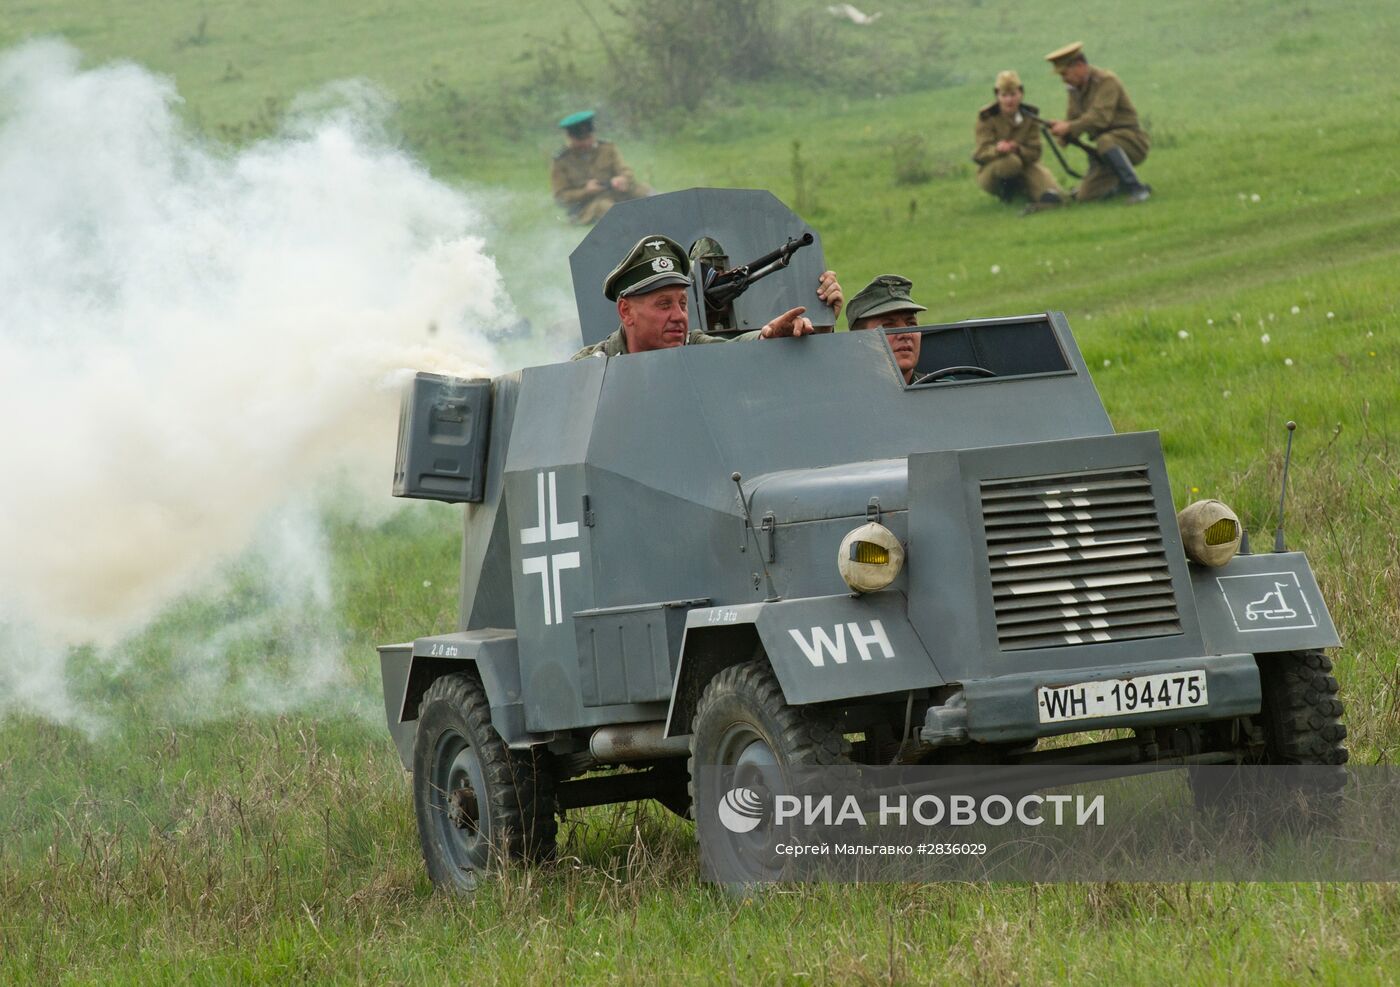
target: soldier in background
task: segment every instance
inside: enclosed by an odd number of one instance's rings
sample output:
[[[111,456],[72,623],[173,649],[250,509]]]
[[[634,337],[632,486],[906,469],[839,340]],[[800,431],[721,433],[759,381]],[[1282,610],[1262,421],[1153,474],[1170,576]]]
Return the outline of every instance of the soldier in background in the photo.
[[[1062,204],[1064,194],[1047,168],[1039,162],[1042,149],[1035,117],[1040,113],[1034,105],[1026,104],[1022,113],[1023,86],[1016,71],[1006,70],[997,75],[994,87],[995,101],[980,110],[975,128],[975,147],[973,157],[978,166],[976,180],[983,190],[1007,202],[1019,195],[1025,195],[1032,204],[1040,209]]]
[[[689,255],[693,270],[693,277],[703,290],[707,284],[704,279],[707,271],[722,273],[730,268],[730,259],[724,247],[713,237],[702,236],[692,246]],[[820,275],[816,291],[819,299],[832,308],[834,319],[840,316],[844,302],[843,291],[834,272],[827,270]],[[732,304],[726,311],[706,312],[708,323],[706,331],[712,333],[729,333],[735,331]],[[829,332],[835,327],[831,325],[814,325],[814,332]]]
[[[582,111],[565,117],[558,124],[566,131],[567,145],[554,156],[551,179],[553,199],[568,210],[571,222],[582,225],[593,225],[617,202],[651,195],[653,190],[643,184],[637,183],[632,169],[625,162],[613,142],[598,139],[594,132],[595,111]]]
[[[1068,105],[1065,120],[1050,122],[1050,132],[1063,143],[1067,138],[1086,136],[1094,139],[1097,157],[1074,194],[1076,201],[1092,201],[1122,192],[1129,203],[1143,202],[1150,196],[1151,188],[1139,180],[1134,167],[1146,159],[1151,139],[1140,127],[1137,112],[1118,78],[1113,72],[1090,65],[1084,55],[1082,42],[1075,42],[1045,56],[1067,85]]]

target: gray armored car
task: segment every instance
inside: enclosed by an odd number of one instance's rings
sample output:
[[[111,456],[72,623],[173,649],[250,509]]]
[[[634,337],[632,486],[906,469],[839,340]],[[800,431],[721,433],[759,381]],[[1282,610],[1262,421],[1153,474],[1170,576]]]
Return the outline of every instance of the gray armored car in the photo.
[[[538,861],[553,853],[559,811],[649,797],[682,814],[711,811],[722,794],[694,788],[696,765],[790,766],[839,763],[1310,764],[1340,766],[1346,759],[1336,681],[1323,649],[1340,643],[1308,562],[1300,552],[1248,553],[1237,516],[1214,500],[1175,510],[1157,433],[1115,433],[1063,314],[1049,313],[921,327],[919,373],[907,384],[882,331],[696,346],[533,367],[481,381],[419,374],[403,405],[395,494],[465,504],[459,631],[379,648],[388,724],[412,782],[426,868],[439,887],[469,889],[498,854]],[[579,246],[571,260],[585,344],[602,340],[618,323],[601,290],[604,273],[641,237],[660,232],[687,246],[709,236],[731,258],[756,257],[810,233],[814,240],[726,304],[725,326],[739,332],[797,304],[828,316],[813,292],[822,264],[820,237],[767,192],[696,189],[617,205]],[[1039,738],[1108,729],[1133,736],[1036,749]],[[691,300],[692,327],[708,325],[702,283]]]

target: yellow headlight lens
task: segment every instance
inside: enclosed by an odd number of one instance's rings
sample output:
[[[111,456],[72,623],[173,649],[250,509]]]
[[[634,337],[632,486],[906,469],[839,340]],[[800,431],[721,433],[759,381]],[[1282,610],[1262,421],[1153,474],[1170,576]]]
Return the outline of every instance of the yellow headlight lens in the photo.
[[[1239,538],[1239,525],[1237,521],[1231,518],[1222,518],[1209,526],[1204,533],[1204,540],[1206,545],[1211,546],[1225,545],[1235,541]]]
[[[856,563],[879,565],[888,565],[890,560],[890,552],[886,547],[866,541],[854,541],[850,547],[850,559]]]

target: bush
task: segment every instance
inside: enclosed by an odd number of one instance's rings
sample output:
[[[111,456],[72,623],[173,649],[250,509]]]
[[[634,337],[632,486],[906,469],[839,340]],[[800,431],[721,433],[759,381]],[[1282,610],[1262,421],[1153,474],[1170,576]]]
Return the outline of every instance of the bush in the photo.
[[[935,170],[930,157],[927,141],[922,135],[906,132],[898,135],[892,142],[890,147],[893,164],[894,180],[897,185],[911,185],[928,183],[935,175]]]

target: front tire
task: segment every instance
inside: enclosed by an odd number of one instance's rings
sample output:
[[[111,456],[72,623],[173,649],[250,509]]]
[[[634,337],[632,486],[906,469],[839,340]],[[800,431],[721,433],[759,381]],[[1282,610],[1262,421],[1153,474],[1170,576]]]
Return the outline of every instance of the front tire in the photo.
[[[773,671],[762,658],[721,670],[708,684],[697,705],[693,723],[689,768],[691,798],[700,840],[723,858],[712,861],[717,875],[734,889],[777,879],[781,874],[768,849],[769,826],[761,825],[751,831],[739,834],[720,825],[720,802],[745,789],[757,794],[760,802],[771,805],[771,795],[793,790],[793,769],[850,763],[851,746],[841,732],[835,718],[817,707],[788,705]]]
[[[1346,781],[1345,766],[1350,755],[1344,744],[1347,731],[1342,719],[1344,709],[1330,658],[1321,649],[1263,655],[1259,658],[1262,700],[1260,713],[1252,722],[1263,734],[1263,746],[1239,751],[1239,767],[1232,773],[1220,768],[1204,768],[1190,772],[1189,778],[1197,807],[1203,810],[1229,806],[1247,797],[1284,808],[1299,807],[1326,815],[1336,811]],[[1224,726],[1236,737],[1249,734],[1249,721],[1238,726],[1232,721]],[[1302,769],[1291,772],[1253,772],[1256,766]]]
[[[482,873],[506,860],[540,861],[553,855],[557,832],[553,778],[544,750],[510,750],[491,724],[489,703],[479,680],[466,672],[437,678],[424,694],[420,707],[413,759],[414,801],[422,850],[428,873],[436,888],[458,893],[474,890]]]

